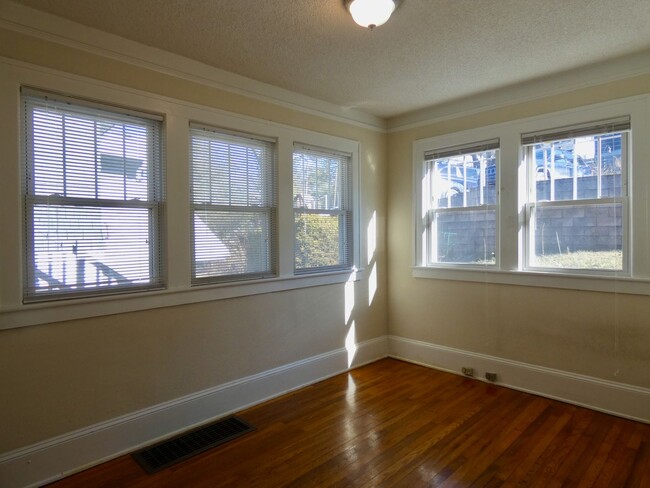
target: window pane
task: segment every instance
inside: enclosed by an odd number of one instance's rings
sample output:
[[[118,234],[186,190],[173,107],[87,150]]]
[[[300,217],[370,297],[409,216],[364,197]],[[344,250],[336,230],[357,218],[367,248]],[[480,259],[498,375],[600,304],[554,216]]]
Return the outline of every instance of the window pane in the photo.
[[[295,269],[302,269],[328,267],[338,267],[348,264],[346,259],[347,253],[345,241],[340,238],[347,226],[345,221],[350,219],[344,215],[320,213],[305,213],[297,211],[295,215]]]
[[[206,131],[202,132],[195,129],[192,133],[192,202],[197,203],[207,203],[226,206],[270,206],[272,201],[272,145],[245,141],[240,142],[220,139],[220,135]]]
[[[342,187],[343,181],[341,171],[345,172],[344,161],[339,155],[323,155],[307,153],[294,153],[293,160],[293,185],[294,207],[325,210],[337,210],[342,208]]]
[[[149,165],[145,162],[151,159],[150,130],[145,124],[126,123],[108,118],[104,119],[96,115],[60,112],[36,108],[33,111],[33,162],[34,194],[84,198],[96,198],[117,200],[148,199]]]
[[[195,277],[200,278],[249,274],[263,274],[270,269],[269,245],[271,224],[269,214],[265,212],[248,212],[243,211],[196,211],[194,215],[194,223]]]
[[[457,208],[496,204],[496,192],[498,149],[432,160],[429,164],[431,191],[435,208]]]
[[[148,209],[130,208],[83,207],[58,205],[35,205],[33,241],[35,276],[34,290],[47,291],[81,290],[107,286],[149,284],[151,280],[151,258],[149,230],[151,223],[151,213]]]
[[[459,211],[437,212],[435,218],[436,240],[432,241],[433,247],[431,255],[436,257],[436,261],[441,263],[496,264],[496,210],[460,210]]]
[[[535,207],[533,212],[534,232],[533,242],[534,253],[531,257],[531,265],[537,267],[573,269],[600,269],[623,270],[622,241],[622,203],[610,204],[572,205]]]
[[[623,163],[622,145],[623,135],[618,133],[561,140],[530,146],[529,153],[532,157],[532,173],[536,181],[535,201],[553,201],[610,198],[622,196],[621,176]]]

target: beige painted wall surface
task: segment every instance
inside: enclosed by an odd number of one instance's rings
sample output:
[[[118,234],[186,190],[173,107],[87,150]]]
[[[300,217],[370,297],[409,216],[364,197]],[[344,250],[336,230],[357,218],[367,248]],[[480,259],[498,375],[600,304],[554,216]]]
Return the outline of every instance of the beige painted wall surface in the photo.
[[[0,331],[0,453],[6,452],[249,375],[344,347],[347,334],[345,285],[341,284],[165,308]],[[370,222],[376,222],[376,248],[371,258],[376,271],[376,290],[370,306],[368,277],[354,283],[354,306],[352,313],[358,343],[387,334],[385,233],[386,135],[232,94],[22,35],[0,30],[0,55],[14,59],[262,119],[356,140],[361,143],[360,166],[362,194],[361,213],[361,241],[365,248]],[[20,162],[2,160],[1,165],[14,165]]]
[[[650,92],[650,76],[641,76],[559,96],[389,134],[388,198],[389,296],[389,330],[391,334],[430,343],[648,388],[650,381],[650,297],[569,290],[413,278],[411,274],[412,258],[412,209],[414,189],[412,183],[412,144],[415,140],[566,109],[603,101]]]

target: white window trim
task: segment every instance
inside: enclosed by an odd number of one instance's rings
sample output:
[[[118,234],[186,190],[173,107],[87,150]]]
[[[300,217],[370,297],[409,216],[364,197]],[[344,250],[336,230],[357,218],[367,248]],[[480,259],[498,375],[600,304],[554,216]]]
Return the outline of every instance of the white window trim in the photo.
[[[500,155],[496,163],[497,167],[496,189],[496,204],[450,209],[438,209],[437,212],[480,210],[495,210],[497,236],[495,244],[495,264],[486,264],[430,262],[427,265],[428,255],[427,221],[430,217],[422,204],[425,198],[430,197],[429,182],[424,156],[425,152],[441,149],[439,148],[473,145],[481,141],[487,141],[499,139],[498,135],[493,136],[489,134],[498,134],[497,130],[488,130],[470,131],[415,141],[413,145],[413,171],[415,195],[413,206],[415,229],[415,238],[413,246],[414,266],[429,269],[447,269],[468,270],[499,269],[501,254],[499,250],[502,237],[500,229],[500,201],[501,147],[499,151]]]
[[[490,284],[505,284],[633,294],[650,295],[650,260],[646,253],[634,251],[646,249],[650,246],[650,208],[645,201],[650,184],[650,168],[647,160],[650,153],[650,95],[641,95],[548,114],[415,141],[413,145],[413,167],[415,196],[413,206],[412,277],[419,278],[465,281]],[[521,134],[550,128],[567,126],[615,117],[629,114],[632,122],[628,160],[629,206],[625,211],[629,230],[624,239],[624,245],[628,246],[629,267],[620,272],[613,271],[601,272],[589,270],[585,272],[533,269],[525,269],[524,264],[526,237],[525,218],[527,187],[526,169],[522,161]],[[422,238],[423,227],[419,218],[422,207],[422,197],[423,155],[426,150],[486,139],[499,136],[501,143],[500,165],[497,172],[499,237],[497,245],[499,267],[473,266],[425,265]]]
[[[533,145],[520,145],[520,159],[523,163],[526,176],[526,191],[521,195],[524,202],[522,213],[525,223],[524,227],[525,231],[522,252],[523,271],[549,273],[560,275],[580,275],[610,277],[630,277],[630,202],[628,178],[631,161],[629,147],[630,133],[624,130],[623,141],[623,149],[625,160],[621,174],[622,195],[618,197],[566,200],[555,200],[539,202],[535,202],[536,182],[533,172],[535,162],[527,159],[531,154]],[[535,236],[533,229],[534,225],[533,213],[535,208],[554,207],[566,207],[586,205],[606,205],[609,204],[622,204],[622,253],[623,257],[622,270],[568,269],[536,266],[532,264],[532,252]],[[594,126],[593,120],[591,123],[579,124],[577,126]],[[551,131],[562,131],[562,129],[551,129]]]
[[[361,187],[359,175],[359,154],[361,149],[358,141],[302,129],[111,84],[32,65],[0,60],[0,104],[5,114],[15,114],[14,118],[6,116],[0,139],[7,161],[16,161],[16,165],[4,165],[1,171],[5,184],[0,195],[0,209],[5,237],[0,246],[0,258],[3,268],[0,278],[0,330],[33,325],[216,300],[353,281],[364,279],[364,272],[361,268],[361,246],[360,217]],[[164,290],[38,303],[23,304],[23,247],[22,238],[23,212],[20,194],[21,164],[20,86],[32,86],[99,102],[164,115],[166,173],[168,182],[174,182],[173,188],[168,184],[166,207],[167,230],[165,235],[167,254],[167,286]],[[278,230],[281,240],[278,259],[278,276],[273,278],[205,285],[198,287],[191,287],[189,132],[190,121],[214,127],[221,127],[278,140]],[[353,223],[354,241],[352,270],[318,273],[295,276],[293,268],[293,248],[292,153],[296,142],[352,153]]]

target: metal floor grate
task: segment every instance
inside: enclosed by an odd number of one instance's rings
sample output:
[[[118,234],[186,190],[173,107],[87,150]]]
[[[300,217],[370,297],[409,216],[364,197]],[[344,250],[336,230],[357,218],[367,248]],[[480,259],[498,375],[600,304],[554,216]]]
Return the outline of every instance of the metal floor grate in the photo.
[[[150,474],[154,473],[209,449],[241,436],[246,433],[251,431],[255,428],[238,417],[232,416],[164,441],[132,454],[133,458]]]

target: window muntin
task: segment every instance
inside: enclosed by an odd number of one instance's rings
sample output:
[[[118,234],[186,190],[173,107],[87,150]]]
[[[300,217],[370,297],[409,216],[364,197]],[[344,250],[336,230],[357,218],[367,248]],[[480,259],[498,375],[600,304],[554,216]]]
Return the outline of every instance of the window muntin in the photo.
[[[627,152],[629,132],[629,119],[603,122],[588,126],[581,126],[577,134],[572,133],[572,128],[553,131],[551,137],[538,136],[538,142],[531,143],[531,135],[524,135],[521,140],[530,142],[523,147],[529,182],[527,212],[527,238],[526,267],[532,269],[620,272],[626,270],[627,208]]]
[[[352,268],[353,258],[352,168],[351,155],[342,153],[295,144],[293,156],[294,255],[294,268],[296,273],[317,272]]]
[[[495,140],[453,148],[431,151],[424,153],[425,179],[427,183],[423,198],[426,211],[426,240],[425,261],[430,264],[496,265],[497,231],[497,172],[499,157],[499,141]]]
[[[163,201],[161,134],[161,120],[67,98],[25,90],[22,95],[24,127],[25,178],[23,187],[25,212],[25,272],[24,301],[104,294],[129,290],[160,288],[164,285],[161,243],[161,217]]]
[[[192,283],[197,284],[270,277],[277,274],[276,242],[277,238],[277,214],[275,144],[274,140],[240,134],[235,134],[192,124],[190,131],[192,234]]]

